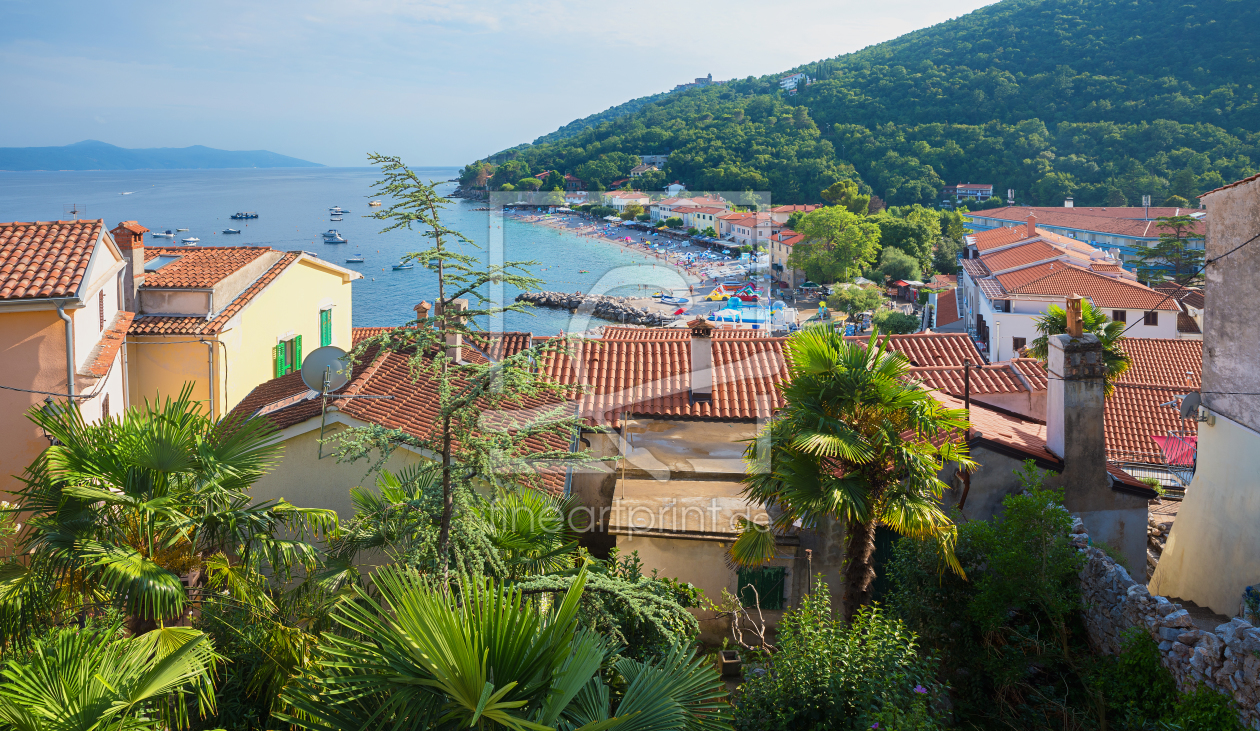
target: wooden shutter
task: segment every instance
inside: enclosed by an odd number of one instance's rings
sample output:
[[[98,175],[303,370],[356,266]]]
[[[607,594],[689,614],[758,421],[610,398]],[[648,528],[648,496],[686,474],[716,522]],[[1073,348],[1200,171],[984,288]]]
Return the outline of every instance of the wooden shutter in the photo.
[[[294,339],[294,362],[290,365],[292,370],[300,370],[302,361],[302,335],[297,335]]]
[[[274,374],[277,378],[285,374],[285,343],[282,342],[273,347]]]
[[[737,593],[744,607],[754,606],[759,598],[760,608],[778,610],[784,608],[785,578],[786,570],[782,567],[766,567],[753,569],[740,569],[737,573],[738,588]],[[755,592],[749,587],[756,587]]]
[[[332,345],[332,324],[331,319],[332,309],[320,310],[320,339],[321,347]]]

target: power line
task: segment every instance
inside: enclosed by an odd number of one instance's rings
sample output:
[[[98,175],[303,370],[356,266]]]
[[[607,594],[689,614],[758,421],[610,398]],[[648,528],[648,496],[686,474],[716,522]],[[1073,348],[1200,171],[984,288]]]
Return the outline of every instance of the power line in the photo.
[[[19,388],[10,386],[0,385],[0,389],[8,390],[12,391],[30,393],[68,398],[89,400],[99,394],[95,393],[89,395],[61,393]]]

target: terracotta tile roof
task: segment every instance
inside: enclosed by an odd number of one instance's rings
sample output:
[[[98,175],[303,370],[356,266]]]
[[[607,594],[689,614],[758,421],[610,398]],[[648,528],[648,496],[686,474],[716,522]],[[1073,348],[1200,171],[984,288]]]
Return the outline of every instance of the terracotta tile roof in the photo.
[[[1040,361],[1034,358],[1016,358],[1009,362],[1023,375],[1025,380],[1034,391],[1045,391],[1048,386],[1048,378],[1046,370]]]
[[[1026,392],[1027,389],[1008,363],[972,367],[970,377],[970,390],[973,395],[1014,393]],[[912,377],[920,380],[930,388],[960,397],[964,396],[966,375],[963,368],[952,366],[911,368],[909,373]]]
[[[1019,451],[1029,457],[1054,465],[1062,466],[1062,461],[1046,448],[1046,425],[989,409],[974,402],[971,406],[970,421],[972,429],[971,442],[978,440],[988,440]],[[939,391],[932,391],[933,398],[952,409],[963,409],[962,399]]]
[[[1197,322],[1193,317],[1184,313],[1178,313],[1178,317],[1177,328],[1179,333],[1194,334],[1202,334]]]
[[[770,211],[777,213],[811,212],[822,207],[822,205],[806,204],[804,205],[786,205],[774,207]]]
[[[671,340],[690,341],[690,330],[683,328],[649,328],[622,326],[605,326],[600,340]],[[751,330],[739,329],[723,330],[717,329],[712,332],[712,338],[717,339],[735,339],[764,338],[768,337],[767,331],[761,330]]]
[[[1056,258],[1066,255],[1063,251],[1043,241],[1035,240],[1028,243],[981,256],[980,261],[992,272],[999,272],[1003,270]]]
[[[73,296],[80,286],[95,246],[103,231],[103,220],[89,220],[36,222],[29,223],[17,222],[0,224],[0,299],[10,300]]]
[[[1126,338],[1121,345],[1132,361],[1129,370],[1118,379],[1119,383],[1160,385],[1189,390],[1198,390],[1201,386],[1203,354],[1203,342],[1196,340],[1153,338]]]
[[[772,240],[790,247],[800,242],[804,239],[804,235],[796,232],[790,229],[781,229],[778,233],[772,234],[771,239]]]
[[[355,347],[363,341],[378,336],[396,329],[395,327],[354,327],[352,330],[352,343]]]
[[[1079,295],[1090,298],[1098,307],[1146,310],[1179,310],[1172,300],[1137,282],[1105,276],[1062,262],[1053,262],[995,276],[1005,291],[1012,294],[1033,294],[1059,296]]]
[[[1161,216],[1186,215],[1199,209],[1153,208],[1150,213],[1150,220],[1144,220],[1144,208],[1118,209],[1097,209],[1048,207],[1035,208],[1023,207],[1005,207],[966,214],[972,219],[980,218],[1001,220],[1024,225],[1030,213],[1035,215],[1037,225],[1063,228],[1136,238],[1158,239],[1160,231],[1156,219]],[[1201,220],[1191,229],[1199,235],[1203,236],[1204,228]]]
[[[115,315],[109,326],[102,334],[95,348],[95,353],[90,356],[86,374],[96,378],[101,378],[108,374],[110,368],[120,348],[124,344],[129,327],[136,314],[120,310]]]
[[[436,381],[424,373],[413,375],[411,361],[415,351],[404,346],[400,351],[390,348],[370,347],[352,370],[350,382],[340,393],[344,395],[389,395],[391,399],[363,399],[329,398],[329,406],[355,419],[401,431],[420,440],[433,438],[438,416],[438,391]],[[321,402],[301,381],[300,373],[293,373],[259,385],[233,409],[233,414],[241,417],[260,413],[280,430],[320,416]],[[563,491],[566,474],[564,468],[539,469],[545,489],[557,494]],[[556,434],[527,440],[527,447],[533,450],[568,448],[568,440]],[[521,408],[546,408],[547,404],[539,399],[524,399]],[[486,362],[475,350],[465,349],[465,357],[472,362]]]
[[[957,275],[935,274],[930,281],[932,285],[940,286],[947,285],[956,286],[958,282],[958,278]]]
[[[217,333],[239,312],[301,255],[298,251],[285,254],[257,280],[247,288],[214,318],[175,316],[162,316],[140,315],[132,322],[129,334],[134,336],[184,334],[193,335]]]
[[[1184,287],[1172,282],[1164,282],[1153,285],[1152,289],[1165,294],[1172,294],[1173,298],[1189,306],[1201,310],[1205,308],[1205,298],[1203,289],[1196,287]]]
[[[160,256],[174,256],[179,258],[163,266],[155,272],[146,272],[144,286],[148,288],[190,288],[199,289],[211,287],[261,256],[274,250],[269,247],[198,246],[194,247],[146,247],[145,252],[146,263]]]
[[[1026,239],[1026,226],[1022,225],[987,230],[969,234],[964,237],[967,243],[974,245],[978,251],[983,252],[995,248],[1008,245]]]
[[[1118,383],[1112,394],[1105,402],[1105,430],[1108,459],[1116,461],[1139,458],[1157,462],[1162,461],[1160,447],[1150,436],[1166,436],[1171,432],[1185,432],[1192,436],[1197,434],[1197,423],[1194,419],[1182,420],[1177,406],[1163,405],[1176,402],[1174,397],[1188,393],[1189,389],[1164,386]]]
[[[124,228],[132,233],[141,234],[150,232],[150,230],[133,220],[131,221],[124,221],[119,223],[119,226]]]
[[[478,347],[493,360],[497,361],[516,354],[528,349],[532,346],[532,334],[528,332],[504,332],[500,333],[487,333],[479,335],[474,339]]]
[[[981,259],[964,259],[961,263],[963,270],[975,280],[989,276],[991,272]]]
[[[720,214],[725,212],[726,208],[710,207],[695,207],[688,211],[688,214]]]
[[[1101,262],[1094,262],[1089,265],[1089,270],[1099,273],[1118,273],[1123,271],[1123,267],[1118,264],[1112,264]]]
[[[900,352],[907,356],[912,366],[920,367],[937,366],[961,366],[968,360],[974,364],[980,364],[985,362],[968,335],[964,333],[916,333],[912,334],[884,336],[890,350]],[[845,340],[864,342],[868,341],[870,337],[858,336],[850,336]]]
[[[938,294],[937,298],[936,327],[942,327],[957,322],[960,318],[957,307],[956,289],[952,289],[947,292]]]
[[[1225,185],[1215,189],[1205,192],[1197,197],[1201,199],[1211,194],[1248,183],[1253,181],[1260,180],[1260,173]]]

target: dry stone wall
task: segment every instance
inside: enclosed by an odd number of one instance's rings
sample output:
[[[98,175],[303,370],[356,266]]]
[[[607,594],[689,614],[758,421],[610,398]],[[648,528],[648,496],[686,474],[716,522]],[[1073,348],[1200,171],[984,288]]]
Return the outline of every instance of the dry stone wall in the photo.
[[[1238,617],[1209,631],[1198,629],[1185,609],[1161,596],[1151,595],[1145,585],[1135,582],[1126,570],[1099,548],[1092,547],[1082,521],[1076,518],[1072,530],[1071,541],[1087,558],[1080,575],[1086,625],[1091,641],[1098,650],[1110,654],[1119,654],[1123,632],[1135,626],[1146,632],[1158,643],[1162,663],[1171,673],[1181,691],[1190,692],[1202,684],[1232,696],[1245,726],[1260,730],[1260,629]]]

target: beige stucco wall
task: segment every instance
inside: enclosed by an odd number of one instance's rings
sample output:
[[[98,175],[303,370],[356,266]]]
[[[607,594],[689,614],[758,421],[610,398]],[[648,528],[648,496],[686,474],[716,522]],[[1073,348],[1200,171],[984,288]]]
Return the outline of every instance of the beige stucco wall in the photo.
[[[64,325],[54,309],[14,312],[0,309],[0,360],[4,384],[28,389],[64,393],[66,389],[65,340]],[[43,402],[44,395],[6,390],[0,390],[0,476],[0,500],[21,485],[12,475],[19,475],[48,445],[40,430],[25,417],[29,409]]]
[[[356,486],[375,486],[376,474],[368,474],[371,464],[365,461],[350,463],[339,463],[330,454],[335,448],[335,444],[325,444],[323,459],[319,458],[320,432],[318,419],[297,427],[302,429],[313,428],[290,436],[283,441],[283,450],[275,467],[252,486],[251,495],[255,501],[282,499],[299,506],[336,510],[340,520],[348,520],[354,513],[349,496],[350,489]],[[419,455],[399,448],[385,463],[384,469],[395,471],[424,460]],[[325,440],[346,428],[334,422],[325,431]]]
[[[155,403],[167,398],[176,398],[186,382],[193,385],[192,398],[208,406],[209,400],[211,346],[197,342],[197,336],[177,335],[166,337],[129,337],[126,344],[130,403],[142,408],[146,401]],[[221,369],[222,350],[215,346],[220,351],[216,356],[216,371]],[[221,384],[216,384],[216,392],[221,391]],[[208,342],[215,342],[213,337],[207,337]]]
[[[1227,616],[1236,615],[1244,587],[1260,583],[1260,535],[1255,518],[1260,515],[1260,492],[1256,488],[1260,471],[1260,434],[1221,415],[1216,415],[1213,422],[1199,424],[1197,472],[1189,487],[1149,587],[1152,593],[1190,600]]]

